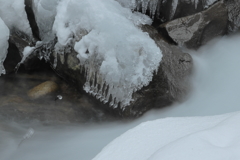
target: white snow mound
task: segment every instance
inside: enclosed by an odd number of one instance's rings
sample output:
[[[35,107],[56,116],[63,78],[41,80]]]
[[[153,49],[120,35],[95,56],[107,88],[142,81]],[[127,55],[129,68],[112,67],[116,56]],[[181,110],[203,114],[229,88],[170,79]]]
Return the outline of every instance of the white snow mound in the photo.
[[[239,125],[240,117],[240,112],[237,112],[218,116],[200,117],[167,118],[143,123],[136,127],[128,131],[114,140],[103,149],[93,160],[131,160],[135,159],[140,160],[194,160],[213,160],[240,159],[240,129]]]

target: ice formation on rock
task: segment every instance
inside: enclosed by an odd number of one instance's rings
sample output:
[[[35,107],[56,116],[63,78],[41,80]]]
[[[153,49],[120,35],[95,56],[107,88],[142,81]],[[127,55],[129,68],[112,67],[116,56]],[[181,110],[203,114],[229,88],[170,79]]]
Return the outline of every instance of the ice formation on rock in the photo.
[[[74,48],[80,61],[80,65],[84,68],[87,80],[84,86],[85,91],[93,95],[98,99],[105,103],[110,102],[109,104],[115,108],[120,104],[123,110],[132,100],[132,93],[149,84],[152,79],[153,72],[157,70],[162,56],[160,49],[156,45],[154,41],[145,33],[138,29],[137,25],[152,22],[149,18],[139,13],[133,14],[130,9],[124,8],[116,2],[112,0],[90,0],[84,1],[70,0],[66,0],[59,3],[53,29],[57,36],[58,42],[55,47],[55,49],[58,53],[62,53],[64,47],[68,47],[68,45],[74,45]]]
[[[0,19],[0,32],[1,30],[0,39],[0,77],[1,75],[1,74],[5,74],[5,70],[3,64],[3,63],[5,59],[7,54],[8,44],[9,34],[9,30],[7,26],[5,24],[1,18]]]
[[[32,32],[29,24],[25,10],[24,0],[0,0],[0,16],[5,23],[11,31],[19,31],[23,33],[24,33],[30,37],[32,36]]]
[[[33,9],[37,24],[39,28],[40,36],[41,40],[45,42],[53,39],[54,38],[54,34],[52,32],[52,28],[56,14],[56,9],[57,5],[60,0],[33,0]]]

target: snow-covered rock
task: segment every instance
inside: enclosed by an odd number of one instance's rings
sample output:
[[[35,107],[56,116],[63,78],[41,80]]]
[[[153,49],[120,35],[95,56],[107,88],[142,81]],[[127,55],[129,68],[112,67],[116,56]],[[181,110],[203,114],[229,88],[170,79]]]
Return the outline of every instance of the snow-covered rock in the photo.
[[[168,43],[159,35],[157,31],[154,27],[147,25],[142,25],[141,30],[146,34],[148,34],[162,51],[163,57],[157,72],[153,77],[152,81],[148,85],[133,93],[132,97],[133,101],[129,105],[125,107],[125,110],[122,110],[121,107],[116,108],[108,107],[109,102],[105,105],[99,104],[99,101],[96,103],[103,108],[110,110],[115,114],[119,114],[124,117],[140,116],[148,110],[154,107],[164,107],[168,105],[177,100],[181,99],[188,92],[189,88],[188,78],[192,70],[193,62],[191,56],[187,53],[182,52],[177,46],[172,45]],[[82,86],[85,82],[84,74],[78,74],[81,70],[79,59],[76,58],[77,52],[72,49],[72,52],[64,55],[62,54],[57,55],[58,62],[55,70],[58,74],[72,82],[74,82],[76,86]]]
[[[53,27],[53,30],[58,38],[58,42],[55,46],[55,52],[59,54],[67,54],[66,47],[73,46],[75,51],[79,54],[76,55],[80,62],[80,66],[85,69],[86,78],[86,82],[84,85],[84,90],[99,99],[104,103],[110,102],[109,105],[114,108],[120,107],[124,110],[125,107],[129,105],[132,100],[132,94],[144,86],[147,86],[152,79],[154,71],[157,71],[159,65],[162,57],[161,50],[149,36],[141,31],[138,27],[139,25],[151,23],[151,20],[145,15],[138,13],[132,13],[130,9],[124,8],[118,3],[112,0],[90,0],[86,1],[67,0],[60,2],[57,8],[57,13]]]
[[[172,118],[168,118],[145,122],[134,128],[126,132],[122,135],[111,142],[93,159],[96,160],[131,160],[135,159],[140,160],[157,160],[161,159],[166,160],[206,160],[217,160],[236,159],[240,159],[240,128],[239,126],[240,116],[239,112],[232,113],[223,115],[206,117],[194,117]]]

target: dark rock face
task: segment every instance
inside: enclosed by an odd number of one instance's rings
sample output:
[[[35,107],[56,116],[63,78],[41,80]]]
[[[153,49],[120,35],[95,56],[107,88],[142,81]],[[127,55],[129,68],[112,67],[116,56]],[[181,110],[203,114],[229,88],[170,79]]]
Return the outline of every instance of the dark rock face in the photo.
[[[227,30],[228,14],[227,8],[223,2],[218,2],[206,10],[196,14],[171,21],[164,24],[160,25],[159,29],[167,31],[168,35],[178,44],[181,46],[186,46],[187,48],[191,48],[195,49],[199,47],[215,37],[220,36],[226,34]]]
[[[240,1],[236,0],[225,0],[225,3],[227,7],[228,11],[228,19],[229,23],[228,26],[228,30],[229,32],[233,32],[238,30],[240,26]]]

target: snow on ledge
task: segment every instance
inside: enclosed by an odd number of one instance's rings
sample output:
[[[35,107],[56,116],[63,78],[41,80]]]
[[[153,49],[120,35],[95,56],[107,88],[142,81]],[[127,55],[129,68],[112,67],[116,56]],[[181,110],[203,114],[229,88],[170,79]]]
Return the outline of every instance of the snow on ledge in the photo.
[[[202,117],[167,118],[143,123],[136,127],[128,131],[114,140],[103,149],[93,160],[133,160],[192,160],[217,160],[236,159],[240,159],[240,129],[239,125],[240,119],[240,112],[237,112],[228,114],[216,116]]]

